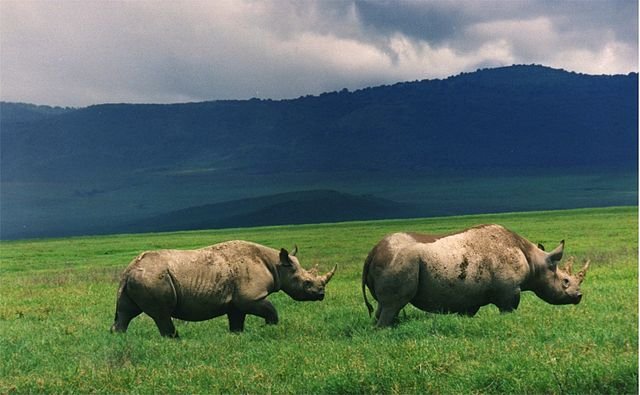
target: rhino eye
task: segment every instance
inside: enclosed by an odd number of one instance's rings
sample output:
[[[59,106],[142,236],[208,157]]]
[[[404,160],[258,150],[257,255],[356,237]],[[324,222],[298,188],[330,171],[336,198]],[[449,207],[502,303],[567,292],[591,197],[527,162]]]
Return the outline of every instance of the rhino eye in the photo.
[[[312,282],[309,280],[305,280],[303,284],[305,288],[308,288],[312,286]]]
[[[564,278],[562,282],[563,282],[563,286],[564,288],[568,288],[570,283],[570,280],[568,278]]]

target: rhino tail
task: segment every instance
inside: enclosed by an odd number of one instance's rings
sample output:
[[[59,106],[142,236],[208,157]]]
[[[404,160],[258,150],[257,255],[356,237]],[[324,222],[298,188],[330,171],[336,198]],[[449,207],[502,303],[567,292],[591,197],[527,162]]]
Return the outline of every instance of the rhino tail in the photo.
[[[367,280],[369,269],[370,264],[373,259],[373,255],[371,252],[367,257],[364,263],[363,271],[362,276],[362,291],[365,304],[368,310],[370,318],[374,309],[370,302],[369,302],[367,298],[365,286],[368,285]]]

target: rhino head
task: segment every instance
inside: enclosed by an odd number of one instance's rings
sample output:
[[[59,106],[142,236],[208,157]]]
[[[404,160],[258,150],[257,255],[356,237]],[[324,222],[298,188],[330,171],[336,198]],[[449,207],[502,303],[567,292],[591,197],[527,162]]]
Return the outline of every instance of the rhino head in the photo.
[[[279,256],[281,270],[279,270],[281,288],[284,292],[295,300],[302,301],[324,300],[325,286],[331,279],[337,269],[337,265],[329,272],[324,275],[317,275],[315,270],[309,271],[305,270],[300,264],[295,256],[297,252],[297,247],[289,254],[286,249],[281,249]]]
[[[582,295],[580,286],[584,279],[590,263],[588,259],[582,268],[576,275],[572,274],[572,268],[574,257],[570,257],[563,268],[559,268],[558,265],[563,256],[564,248],[564,239],[558,247],[549,253],[545,253],[544,262],[542,265],[543,269],[537,273],[537,285],[533,290],[540,298],[549,303],[558,305],[565,304],[577,304],[581,301]],[[544,247],[539,244],[538,248],[544,251]]]

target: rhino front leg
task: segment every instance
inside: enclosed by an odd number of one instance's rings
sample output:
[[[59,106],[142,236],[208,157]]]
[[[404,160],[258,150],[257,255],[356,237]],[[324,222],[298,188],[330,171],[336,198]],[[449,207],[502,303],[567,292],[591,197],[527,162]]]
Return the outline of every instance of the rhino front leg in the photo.
[[[171,317],[158,317],[153,319],[157,326],[160,332],[161,336],[166,337],[175,338],[179,338],[178,332],[177,332],[173,323]]]
[[[500,313],[508,313],[512,312],[518,308],[520,301],[520,294],[521,292],[519,288],[518,288],[512,292],[507,293],[502,297],[497,300],[495,304],[499,309]]]
[[[458,313],[461,315],[471,317],[475,316],[475,314],[479,311],[480,307],[481,306],[472,306]]]
[[[262,299],[248,304],[240,310],[244,311],[247,314],[255,315],[261,317],[265,319],[266,324],[272,324],[274,325],[278,323],[278,315],[276,310],[269,300],[265,299]]]
[[[242,332],[244,329],[244,324],[246,316],[246,313],[234,308],[227,313],[227,315],[229,322],[229,328],[231,332]]]

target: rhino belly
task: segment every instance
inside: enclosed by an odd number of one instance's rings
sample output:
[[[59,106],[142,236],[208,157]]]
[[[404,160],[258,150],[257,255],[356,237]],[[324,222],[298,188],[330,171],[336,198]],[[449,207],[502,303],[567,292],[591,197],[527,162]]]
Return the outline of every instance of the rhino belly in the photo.
[[[490,303],[489,296],[491,293],[489,289],[482,284],[474,283],[456,278],[450,279],[442,278],[438,279],[428,278],[421,281],[419,287],[418,291],[411,303],[419,309],[430,312],[441,312],[464,313],[479,307]]]
[[[425,295],[419,295],[411,301],[411,304],[424,311],[436,313],[467,313],[480,307],[489,304],[488,299],[480,295],[471,295],[465,298],[458,295],[439,293],[441,294]]]
[[[221,295],[189,295],[178,299],[178,303],[172,315],[173,317],[187,321],[199,321],[211,319],[226,314],[229,310],[230,304],[230,298],[227,298]]]

